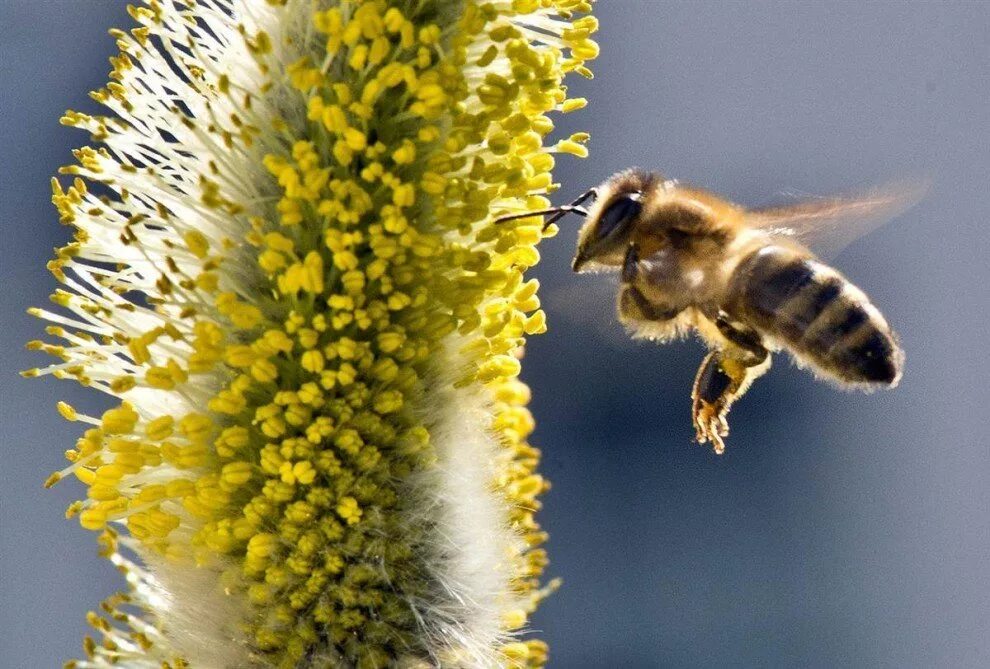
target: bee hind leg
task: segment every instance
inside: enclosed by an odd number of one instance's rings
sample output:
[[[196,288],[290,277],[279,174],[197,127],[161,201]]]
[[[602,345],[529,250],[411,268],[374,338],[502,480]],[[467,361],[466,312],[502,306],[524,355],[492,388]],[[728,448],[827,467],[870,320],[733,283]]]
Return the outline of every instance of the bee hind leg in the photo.
[[[770,368],[770,353],[755,340],[750,339],[745,348],[741,346],[711,351],[704,359],[696,376],[692,393],[692,410],[697,442],[702,444],[711,442],[716,453],[723,454],[725,447],[724,439],[729,433],[727,415],[732,404],[747,391],[752,382]]]

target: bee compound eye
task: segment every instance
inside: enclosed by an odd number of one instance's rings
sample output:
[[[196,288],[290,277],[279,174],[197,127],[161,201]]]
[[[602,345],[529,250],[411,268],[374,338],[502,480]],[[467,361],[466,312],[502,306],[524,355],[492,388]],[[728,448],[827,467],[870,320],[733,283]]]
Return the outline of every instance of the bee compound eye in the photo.
[[[607,206],[601,215],[597,228],[598,238],[605,238],[637,217],[642,210],[641,193],[634,192],[620,195]]]

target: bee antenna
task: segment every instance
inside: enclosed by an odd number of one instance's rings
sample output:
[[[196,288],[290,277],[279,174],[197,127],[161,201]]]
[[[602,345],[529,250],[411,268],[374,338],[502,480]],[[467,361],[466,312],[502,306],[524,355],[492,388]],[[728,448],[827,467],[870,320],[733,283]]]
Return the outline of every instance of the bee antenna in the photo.
[[[580,205],[588,199],[592,197],[598,198],[598,193],[597,188],[591,188],[570,204],[556,207],[519,214],[515,214],[498,218],[494,222],[499,224],[513,220],[538,216],[552,214],[544,223],[543,228],[544,230],[552,224],[559,220],[568,213],[574,213],[584,217],[588,216],[589,212]]]
[[[565,205],[562,206],[510,215],[501,217],[494,220],[494,223],[499,224],[514,220],[552,214],[550,218],[545,221],[544,225],[544,229],[554,222],[558,220],[568,213],[574,213],[586,218],[589,214],[586,210],[578,206]]]

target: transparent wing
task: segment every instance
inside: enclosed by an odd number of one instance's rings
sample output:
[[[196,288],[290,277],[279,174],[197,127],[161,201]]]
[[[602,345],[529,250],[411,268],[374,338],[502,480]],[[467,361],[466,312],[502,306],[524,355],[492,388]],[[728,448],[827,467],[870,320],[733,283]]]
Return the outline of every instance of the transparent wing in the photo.
[[[806,246],[823,258],[832,258],[856,239],[871,232],[912,207],[924,196],[930,186],[928,179],[896,182],[856,195],[807,199],[792,205],[750,211],[747,215],[747,224],[773,234],[791,238]]]
[[[579,280],[541,290],[541,300],[548,311],[551,329],[555,323],[562,324],[592,332],[603,345],[616,348],[626,348],[634,345],[626,334],[616,315],[616,301],[619,290],[618,273],[610,275],[589,277],[580,275]]]

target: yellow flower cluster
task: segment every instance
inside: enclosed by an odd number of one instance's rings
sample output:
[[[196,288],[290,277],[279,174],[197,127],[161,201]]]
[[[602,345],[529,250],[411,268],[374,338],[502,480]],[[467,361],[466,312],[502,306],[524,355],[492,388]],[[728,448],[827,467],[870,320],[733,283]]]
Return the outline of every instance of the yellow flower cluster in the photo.
[[[70,172],[115,189],[119,202],[94,197],[80,177],[66,190],[54,181],[54,200],[64,222],[77,225],[77,237],[50,266],[68,289],[52,299],[77,317],[41,312],[68,346],[33,345],[63,358],[66,363],[30,372],[71,376],[123,399],[97,419],[60,402],[62,416],[91,424],[50,484],[71,473],[87,486],[86,498],[69,508],[85,528],[103,531],[107,550],[131,573],[138,568],[117,555],[118,541],[147,558],[214,572],[226,596],[243,602],[244,615],[232,625],[253,662],[278,667],[306,666],[318,660],[365,668],[429,661],[456,667],[473,663],[463,649],[426,640],[414,602],[437,596],[423,552],[430,526],[408,521],[406,483],[437,465],[433,417],[423,413],[436,384],[485,395],[500,450],[489,487],[500,499],[518,543],[507,556],[507,591],[501,599],[503,632],[522,628],[541,597],[545,537],[533,517],[547,483],[535,472],[540,453],[525,441],[534,427],[527,387],[517,379],[524,336],[546,331],[535,282],[523,274],[539,260],[540,220],[494,225],[493,216],[546,206],[554,151],[585,155],[583,134],[544,147],[553,125],[548,113],[581,108],[584,101],[567,99],[562,77],[596,55],[593,20],[587,0],[516,0],[500,3],[342,1],[306,11],[307,26],[294,33],[238,26],[239,38],[264,86],[254,92],[210,63],[182,63],[184,84],[223,103],[211,106],[192,100],[167,111],[181,131],[216,153],[210,160],[191,159],[186,166],[197,178],[168,186],[194,202],[159,195],[146,212],[132,205],[141,181],[173,178],[149,153],[82,149]],[[132,11],[142,27],[119,36],[113,83],[95,95],[128,120],[134,62],[152,61],[151,34],[176,40],[171,1]],[[86,645],[91,661],[128,659],[152,647],[151,634],[134,621],[126,644],[107,621],[99,621],[106,642]],[[547,660],[546,644],[502,638],[500,664],[539,667]],[[129,131],[115,120],[70,113],[65,120],[102,138]],[[241,160],[257,160],[251,188],[238,184],[223,148]],[[106,239],[120,240],[116,271],[104,270]],[[278,25],[289,25],[293,1],[271,9]],[[214,11],[203,22],[215,26],[230,18]],[[147,298],[138,304],[126,294],[140,285]],[[108,528],[110,523],[126,526],[128,539]],[[168,642],[168,624],[154,643]],[[181,643],[166,658],[183,655]]]

